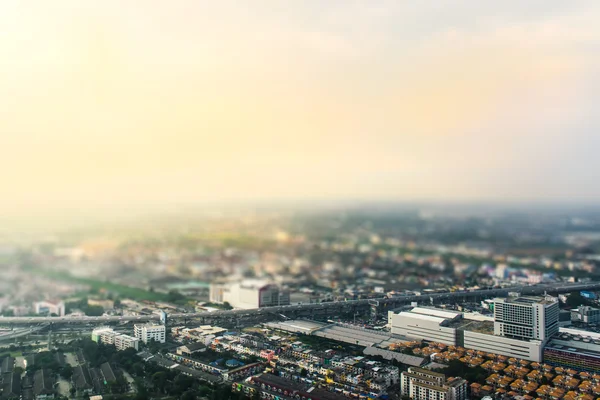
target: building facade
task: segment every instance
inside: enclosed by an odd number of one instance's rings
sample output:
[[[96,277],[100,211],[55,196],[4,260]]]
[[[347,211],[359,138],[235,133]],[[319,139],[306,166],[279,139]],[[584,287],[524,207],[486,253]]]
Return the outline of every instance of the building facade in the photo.
[[[117,350],[124,350],[128,348],[133,348],[137,350],[139,349],[139,340],[138,338],[116,332],[112,328],[108,327],[101,327],[93,330],[92,333],[92,340],[98,343],[113,345],[115,346]]]
[[[154,340],[160,343],[166,343],[166,328],[164,325],[146,324],[135,324],[134,327],[134,334],[136,338],[137,338],[146,344],[152,340]]]
[[[290,295],[289,290],[284,289],[273,283],[257,280],[246,280],[241,282],[223,283],[216,283],[211,285],[210,290],[210,299],[212,302],[223,303],[228,302],[233,308],[239,308],[248,309],[273,306],[281,306],[290,304]]]
[[[538,297],[524,297],[505,298],[494,299],[494,334],[499,336],[510,337],[520,339],[546,341],[558,332],[559,328],[559,304],[555,299]]]
[[[65,305],[63,301],[55,301],[49,300],[47,301],[38,302],[34,303],[34,312],[37,314],[49,315],[54,314],[58,316],[65,316]]]
[[[509,357],[522,358],[530,361],[541,362],[542,358],[543,342],[534,340],[528,340],[516,339],[508,337],[499,336],[491,334],[465,330],[462,334],[463,339],[461,342],[463,347],[474,350],[503,355]]]
[[[415,339],[419,339],[438,342],[450,345],[457,345],[456,328],[449,326],[451,323],[462,319],[462,313],[437,309],[421,307],[414,307],[411,311],[396,313],[390,312],[388,319],[391,324],[391,333],[400,335]]]
[[[581,306],[576,309],[571,310],[571,320],[575,322],[580,322],[586,324],[596,324],[600,322],[600,309],[595,308],[588,306]]]
[[[407,371],[402,372],[400,381],[401,383],[401,394],[416,400],[465,400],[467,397],[467,381],[461,378],[446,378],[444,374],[436,373],[422,368],[410,367]]]

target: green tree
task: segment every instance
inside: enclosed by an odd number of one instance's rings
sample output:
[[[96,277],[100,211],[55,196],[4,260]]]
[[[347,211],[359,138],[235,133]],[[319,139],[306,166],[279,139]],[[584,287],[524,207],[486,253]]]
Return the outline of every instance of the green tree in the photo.
[[[133,364],[132,369],[134,375],[139,376],[143,376],[144,374],[144,364],[140,362],[136,362],[138,363]]]
[[[566,304],[568,306],[571,308],[576,308],[582,305],[586,305],[588,303],[587,299],[582,296],[580,292],[573,292],[567,297]]]
[[[64,379],[69,380],[70,380],[73,374],[73,369],[71,365],[67,363],[64,366],[61,370],[60,374]]]
[[[156,372],[156,373],[152,375],[152,382],[154,385],[160,392],[165,393],[167,387],[168,379],[166,372]]]

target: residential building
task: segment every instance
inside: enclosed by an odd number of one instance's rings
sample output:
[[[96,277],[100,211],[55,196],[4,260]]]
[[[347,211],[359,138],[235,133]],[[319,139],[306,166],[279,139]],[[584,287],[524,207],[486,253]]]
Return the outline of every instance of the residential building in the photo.
[[[16,400],[21,399],[21,378],[20,374],[10,372],[3,375],[2,380],[2,399],[14,399]]]
[[[138,338],[123,334],[119,334],[114,337],[114,344],[117,350],[121,351],[129,348],[134,348],[135,350],[139,350],[139,340]]]
[[[302,399],[321,400],[347,400],[347,397],[340,393],[333,392],[304,383],[299,382],[269,374],[262,374],[257,376],[253,376],[249,382],[237,382],[232,385],[232,390],[236,392],[242,392],[249,396],[253,396],[257,392],[260,399],[273,400],[277,399],[284,400]]]
[[[139,339],[138,338],[116,332],[112,328],[108,327],[100,327],[92,330],[92,340],[98,343],[108,344],[113,345],[119,350],[123,350],[129,348],[139,349]]]
[[[147,344],[149,341],[154,340],[160,343],[165,343],[166,339],[166,328],[164,325],[148,324],[134,324],[134,334],[136,338]]]
[[[416,400],[465,400],[467,397],[467,381],[461,378],[446,378],[444,374],[432,372],[433,371],[415,367],[409,367],[407,371],[401,373],[401,394]]]
[[[54,382],[54,376],[50,370],[46,369],[40,369],[35,372],[34,378],[33,393],[36,400],[50,399],[54,398],[56,393],[53,388]]]

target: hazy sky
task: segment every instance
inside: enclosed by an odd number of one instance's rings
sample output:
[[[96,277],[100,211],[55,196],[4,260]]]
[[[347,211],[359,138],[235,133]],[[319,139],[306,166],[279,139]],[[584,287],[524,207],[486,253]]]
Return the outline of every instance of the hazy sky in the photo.
[[[479,1],[390,1],[364,0],[246,1],[0,0],[0,211],[42,210],[75,205],[90,207],[254,199],[322,198],[327,199],[547,200],[600,201],[600,12],[599,1]]]

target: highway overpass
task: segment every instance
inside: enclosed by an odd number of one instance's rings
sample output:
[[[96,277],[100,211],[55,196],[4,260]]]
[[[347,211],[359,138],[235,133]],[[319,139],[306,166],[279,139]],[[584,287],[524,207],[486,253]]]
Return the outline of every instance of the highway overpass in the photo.
[[[332,302],[278,306],[253,309],[243,309],[223,310],[208,312],[168,314],[169,320],[189,320],[197,318],[203,318],[212,319],[220,317],[232,317],[265,316],[272,314],[284,315],[302,312],[323,312],[329,310],[333,312],[340,311],[355,310],[360,308],[367,309],[374,300],[378,301],[380,306],[388,309],[416,302],[422,303],[450,303],[496,297],[506,297],[509,292],[518,292],[524,295],[540,295],[546,293],[557,294],[585,290],[600,291],[600,282],[590,282],[588,283],[563,283],[528,286],[517,286],[499,289],[427,294],[416,296],[403,296],[388,298],[367,299]],[[74,317],[69,316],[61,317],[0,317],[0,325],[12,324],[16,325],[25,324],[51,323],[62,324],[99,324],[115,322],[139,322],[160,321],[160,315],[141,315],[139,316],[102,316],[94,317],[90,316]]]

